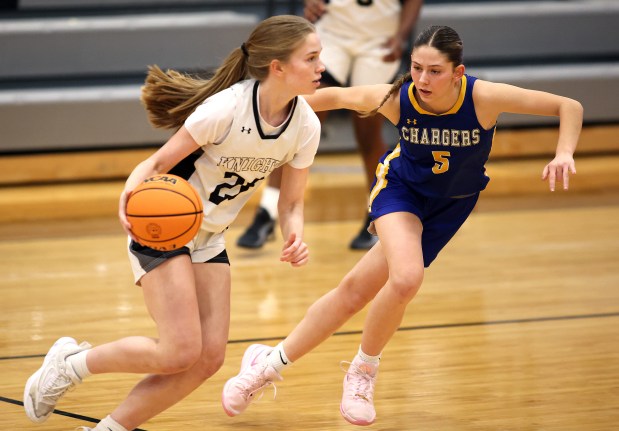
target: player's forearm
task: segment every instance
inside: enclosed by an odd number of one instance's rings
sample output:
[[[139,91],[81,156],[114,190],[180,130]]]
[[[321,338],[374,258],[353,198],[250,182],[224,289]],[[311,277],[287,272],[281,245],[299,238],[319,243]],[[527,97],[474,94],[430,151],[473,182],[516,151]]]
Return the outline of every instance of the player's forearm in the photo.
[[[289,238],[290,234],[294,233],[298,237],[303,237],[304,213],[304,205],[303,201],[287,202],[280,200],[278,207],[278,211],[282,236],[285,239]]]
[[[395,36],[404,42],[409,40],[413,29],[419,18],[424,0],[406,0],[403,5],[401,12],[399,26]]]

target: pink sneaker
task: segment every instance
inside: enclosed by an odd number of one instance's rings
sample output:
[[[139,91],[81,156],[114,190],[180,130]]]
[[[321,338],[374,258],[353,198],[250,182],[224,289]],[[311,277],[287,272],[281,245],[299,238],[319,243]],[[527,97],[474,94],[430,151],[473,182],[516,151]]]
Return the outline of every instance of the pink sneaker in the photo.
[[[351,363],[345,362],[341,364],[350,364],[346,375],[343,382],[343,394],[340,409],[342,416],[349,422],[355,425],[365,426],[371,424],[375,421],[376,415],[375,409],[373,403],[374,390],[378,368],[378,364],[374,365],[362,361],[356,356]]]
[[[253,400],[255,395],[267,386],[272,384],[275,389],[274,380],[284,380],[274,368],[264,361],[266,357],[273,349],[272,347],[258,344],[254,344],[249,346],[245,352],[242,360],[241,369],[238,375],[228,380],[225,385],[222,394],[222,406],[227,415],[232,417],[242,413],[249,405]]]

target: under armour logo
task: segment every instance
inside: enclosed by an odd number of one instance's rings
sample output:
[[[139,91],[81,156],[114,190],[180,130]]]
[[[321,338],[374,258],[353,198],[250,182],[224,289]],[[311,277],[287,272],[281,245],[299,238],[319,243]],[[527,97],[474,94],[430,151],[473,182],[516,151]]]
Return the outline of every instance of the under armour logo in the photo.
[[[417,125],[417,120],[415,119],[414,118],[411,122],[411,119],[407,119],[406,121],[408,122],[406,123],[410,125],[412,121],[413,125]]]
[[[245,128],[243,125],[241,131],[242,132],[247,132],[245,133],[250,134],[251,130],[251,128]]]

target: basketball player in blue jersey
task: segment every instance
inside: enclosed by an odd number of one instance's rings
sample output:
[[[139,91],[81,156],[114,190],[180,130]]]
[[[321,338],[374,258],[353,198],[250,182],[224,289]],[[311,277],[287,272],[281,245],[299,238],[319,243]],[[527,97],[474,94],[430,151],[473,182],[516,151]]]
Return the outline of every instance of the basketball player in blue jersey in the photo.
[[[211,79],[197,79],[177,72],[151,68],[141,96],[154,126],[177,130],[175,134],[156,152],[137,166],[127,180],[119,202],[119,215],[122,226],[131,237],[131,226],[126,217],[126,202],[133,189],[147,177],[170,172],[184,177],[195,187],[203,201],[204,217],[200,231],[186,246],[174,251],[157,251],[130,241],[129,255],[136,283],[141,286],[147,308],[157,327],[158,337],[133,336],[93,347],[69,337],[60,338],[47,354],[40,369],[28,379],[24,393],[24,407],[30,420],[39,423],[48,419],[60,398],[70,389],[92,374],[126,372],[146,375],[111,414],[96,425],[92,431],[131,431],[183,399],[217,371],[223,363],[229,333],[231,284],[230,268],[223,235],[251,195],[276,167],[282,167],[283,175],[280,209],[282,235],[285,240],[279,260],[298,268],[308,261],[308,248],[303,239],[303,199],[309,169],[316,152],[320,136],[320,123],[315,113],[300,95],[313,93],[318,87],[324,67],[320,60],[321,43],[313,25],[303,18],[295,16],[275,16],[260,23],[245,42],[227,57]]]
[[[466,75],[462,59],[463,45],[457,33],[449,27],[433,26],[422,32],[415,41],[411,57],[411,71],[392,86],[384,85],[322,89],[306,99],[316,111],[344,108],[373,114],[381,113],[399,129],[400,141],[394,150],[386,153],[380,161],[370,199],[371,228],[377,232],[379,240],[343,279],[337,287],[316,301],[308,310],[304,318],[283,342],[274,347],[252,344],[244,354],[240,374],[225,383],[222,399],[227,414],[239,414],[246,409],[257,391],[281,378],[281,371],[316,347],[371,301],[364,325],[360,348],[348,368],[344,381],[340,411],[345,419],[354,425],[370,425],[377,416],[372,402],[381,353],[399,326],[406,308],[421,286],[424,272],[469,216],[488,181],[484,166],[488,158],[498,117],[503,112],[560,117],[559,135],[555,158],[543,168],[542,179],[548,180],[550,190],[554,192],[557,182],[562,182],[564,190],[568,189],[570,173],[575,173],[574,153],[582,127],[583,109],[579,102],[565,97],[482,80]]]

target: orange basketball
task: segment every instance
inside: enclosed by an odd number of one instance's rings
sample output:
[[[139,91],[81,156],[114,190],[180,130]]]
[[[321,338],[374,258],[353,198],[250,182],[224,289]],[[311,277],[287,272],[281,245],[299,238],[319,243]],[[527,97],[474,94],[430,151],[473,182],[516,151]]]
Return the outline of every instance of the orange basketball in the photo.
[[[134,189],[129,198],[126,211],[128,219],[132,225],[132,232],[140,244],[161,251],[168,251],[180,248],[187,244],[198,232],[203,218],[203,207],[202,202],[196,190],[183,178],[168,173],[147,178],[144,182]]]

